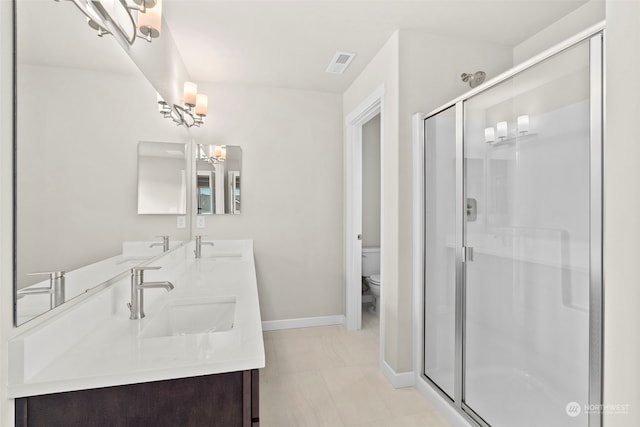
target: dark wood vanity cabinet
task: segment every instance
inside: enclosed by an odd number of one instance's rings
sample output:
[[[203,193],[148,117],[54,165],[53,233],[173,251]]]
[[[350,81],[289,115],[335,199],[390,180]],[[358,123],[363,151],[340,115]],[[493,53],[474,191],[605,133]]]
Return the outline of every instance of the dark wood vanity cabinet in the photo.
[[[259,377],[258,370],[243,371],[102,388],[33,396],[16,399],[16,427],[96,427],[100,426],[119,427],[165,427],[259,427]]]

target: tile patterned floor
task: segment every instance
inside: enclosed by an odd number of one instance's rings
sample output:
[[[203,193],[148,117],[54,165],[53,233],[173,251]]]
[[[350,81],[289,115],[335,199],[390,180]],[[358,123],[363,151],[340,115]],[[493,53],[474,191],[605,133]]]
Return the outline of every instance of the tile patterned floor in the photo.
[[[379,325],[377,316],[363,310],[363,328],[359,331],[348,331],[341,325],[264,332],[266,367],[260,371],[260,415],[262,427],[339,427],[343,426],[372,427],[446,427],[450,425],[425,397],[414,388],[395,389],[386,379],[378,367],[379,340],[378,335]]]

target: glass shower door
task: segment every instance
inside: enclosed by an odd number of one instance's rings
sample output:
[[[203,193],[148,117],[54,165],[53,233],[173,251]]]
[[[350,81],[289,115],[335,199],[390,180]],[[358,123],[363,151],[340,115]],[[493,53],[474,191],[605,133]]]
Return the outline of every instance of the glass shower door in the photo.
[[[549,427],[588,426],[586,411],[576,413],[568,410],[575,401],[580,407],[589,402],[589,303],[590,183],[590,101],[589,45],[587,40],[467,100],[464,109],[464,188],[466,204],[463,238],[465,248],[463,406],[476,418],[492,426]]]
[[[455,105],[425,120],[425,168],[427,172],[425,182],[426,199],[425,252],[426,267],[425,269],[426,281],[430,286],[425,287],[424,299],[425,309],[424,327],[425,335],[424,362],[424,374],[450,398],[454,399],[456,293],[456,197],[456,119]]]

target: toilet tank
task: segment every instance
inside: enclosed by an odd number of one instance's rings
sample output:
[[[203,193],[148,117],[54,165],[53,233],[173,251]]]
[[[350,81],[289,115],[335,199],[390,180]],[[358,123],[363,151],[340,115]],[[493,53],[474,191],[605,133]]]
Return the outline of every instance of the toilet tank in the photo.
[[[380,247],[366,247],[362,249],[362,276],[365,277],[370,276],[374,274],[380,274]]]

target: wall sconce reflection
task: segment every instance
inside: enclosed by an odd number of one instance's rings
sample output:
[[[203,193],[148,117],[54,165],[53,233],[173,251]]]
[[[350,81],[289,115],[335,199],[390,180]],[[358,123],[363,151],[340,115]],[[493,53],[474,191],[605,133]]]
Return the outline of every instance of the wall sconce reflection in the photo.
[[[488,127],[484,129],[484,139],[485,143],[504,142],[513,138],[509,138],[509,127],[508,122],[504,121],[496,123],[496,127]],[[530,132],[530,123],[528,115],[522,115],[517,117],[516,121],[517,125],[516,135],[524,136],[526,134]]]
[[[503,140],[507,138],[508,134],[508,128],[506,120],[501,122],[498,122],[496,126],[497,128],[497,137],[501,140]]]
[[[518,132],[523,135],[528,132],[529,132],[529,116],[527,115],[517,116],[517,124]]]
[[[199,153],[198,158],[207,162],[214,165],[220,162],[224,162],[227,157],[227,149],[226,145],[198,145]]]

